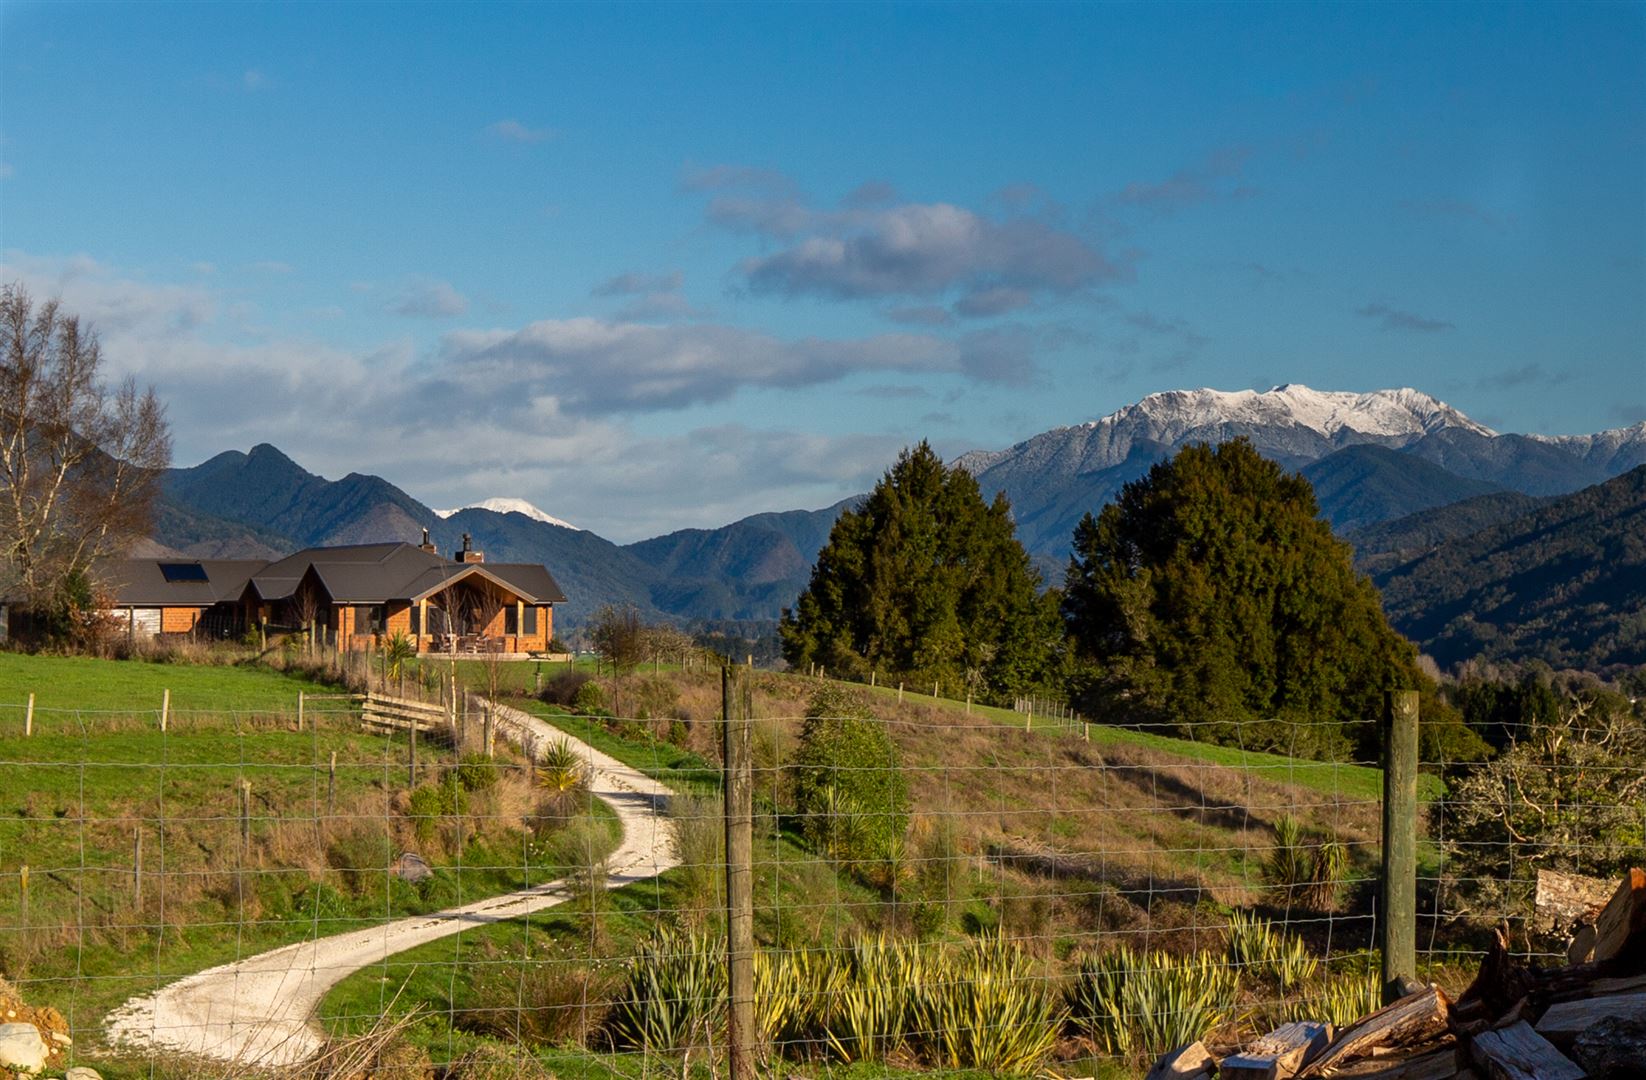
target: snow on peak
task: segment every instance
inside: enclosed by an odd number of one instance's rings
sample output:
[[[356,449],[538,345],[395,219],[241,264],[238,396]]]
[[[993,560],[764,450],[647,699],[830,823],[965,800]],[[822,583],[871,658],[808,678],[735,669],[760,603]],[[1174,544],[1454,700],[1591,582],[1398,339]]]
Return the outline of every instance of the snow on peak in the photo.
[[[463,507],[434,511],[440,518],[448,518],[464,509],[482,509],[502,514],[513,513],[520,513],[534,520],[555,526],[581,531],[578,527],[549,514],[523,499],[507,497],[493,497]]]
[[[1346,429],[1366,436],[1415,437],[1446,427],[1463,427],[1489,437],[1495,433],[1433,397],[1411,388],[1380,390],[1364,393],[1316,390],[1300,384],[1283,384],[1261,392],[1253,390],[1221,391],[1207,388],[1156,393],[1086,426],[1115,425],[1128,420],[1142,421],[1171,437],[1202,427],[1228,423],[1267,425],[1296,424],[1331,438]]]

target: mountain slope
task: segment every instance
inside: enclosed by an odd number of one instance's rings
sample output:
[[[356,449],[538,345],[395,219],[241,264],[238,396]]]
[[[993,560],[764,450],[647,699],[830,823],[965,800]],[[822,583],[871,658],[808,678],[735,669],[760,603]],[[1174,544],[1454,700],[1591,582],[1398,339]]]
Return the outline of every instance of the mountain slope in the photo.
[[[1364,444],[1343,448],[1298,470],[1312,484],[1322,514],[1338,532],[1401,517],[1411,513],[1503,490],[1494,482],[1462,478],[1428,462],[1390,448],[1374,444]]]
[[[1554,500],[1531,513],[1455,541],[1375,577],[1393,624],[1444,665],[1481,654],[1489,658],[1541,659],[1557,667],[1603,668],[1610,665],[1646,663],[1646,465],[1606,482]]]
[[[1515,492],[1505,491],[1480,496],[1418,512],[1390,521],[1347,530],[1342,536],[1355,548],[1356,565],[1363,573],[1376,574],[1412,560],[1441,545],[1508,522],[1529,513],[1547,501]]]

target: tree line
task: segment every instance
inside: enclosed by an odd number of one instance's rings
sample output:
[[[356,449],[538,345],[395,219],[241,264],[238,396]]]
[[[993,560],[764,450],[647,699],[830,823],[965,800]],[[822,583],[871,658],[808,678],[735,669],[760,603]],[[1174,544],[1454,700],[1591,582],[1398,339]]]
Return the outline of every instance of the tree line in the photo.
[[[809,584],[779,625],[783,656],[791,666],[853,679],[935,684],[1002,706],[1029,694],[1065,700],[1095,720],[1133,725],[1188,738],[1325,759],[1375,757],[1382,696],[1387,689],[1418,689],[1424,696],[1424,755],[1459,760],[1487,750],[1438,694],[1435,680],[1421,669],[1416,649],[1389,626],[1373,585],[1353,569],[1351,549],[1321,520],[1310,484],[1238,439],[1218,446],[1191,445],[1125,487],[1116,501],[1081,518],[1063,580],[1047,589],[1016,536],[1005,495],[987,501],[966,469],[946,466],[925,441],[903,452],[859,508],[842,513],[818,557]]]

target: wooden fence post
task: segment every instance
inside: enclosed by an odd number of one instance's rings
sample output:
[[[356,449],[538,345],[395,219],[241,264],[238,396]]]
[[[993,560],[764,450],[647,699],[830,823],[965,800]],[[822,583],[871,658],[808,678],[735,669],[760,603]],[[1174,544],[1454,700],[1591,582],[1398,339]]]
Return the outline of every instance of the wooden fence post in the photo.
[[[415,788],[416,784],[417,756],[417,726],[419,722],[414,713],[408,726],[408,788]]]
[[[134,890],[134,907],[140,908],[142,901],[142,832],[140,827],[134,830],[133,882]]]
[[[169,689],[164,689],[163,694],[162,708],[160,719],[160,730],[163,734],[167,729],[169,714],[169,698],[170,694]]]
[[[334,749],[330,754],[327,791],[327,816],[331,817],[335,811],[337,753]]]
[[[305,693],[299,690],[298,697],[297,720],[297,731],[302,732],[304,725],[305,701]]]
[[[1415,690],[1387,691],[1383,718],[1384,756],[1382,835],[1382,882],[1380,919],[1382,999],[1387,1004],[1403,996],[1403,982],[1416,976],[1416,880],[1419,695]]]
[[[34,711],[35,696],[32,692],[28,695],[25,714],[24,736],[28,736],[32,735],[32,723]]]
[[[898,685],[898,702],[900,703],[903,701],[904,683],[900,681]]]
[[[250,782],[242,778],[239,784],[240,806],[240,828],[243,854],[249,850],[250,832],[251,788]]]
[[[754,1080],[755,1072],[752,871],[752,762],[747,680],[729,664],[723,670],[723,737],[727,919],[728,935],[727,952],[729,979],[728,1052],[730,1080]]]

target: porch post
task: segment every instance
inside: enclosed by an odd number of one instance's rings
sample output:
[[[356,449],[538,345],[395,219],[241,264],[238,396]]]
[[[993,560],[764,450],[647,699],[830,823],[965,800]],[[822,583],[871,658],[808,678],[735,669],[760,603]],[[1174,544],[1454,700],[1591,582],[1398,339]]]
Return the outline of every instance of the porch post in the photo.
[[[426,597],[418,601],[419,616],[418,623],[418,631],[415,642],[415,648],[418,653],[422,653],[424,637],[428,630],[428,601]]]
[[[521,639],[524,634],[524,602],[517,598],[515,605],[516,609],[515,636],[512,651],[518,653],[523,651],[520,647]]]

